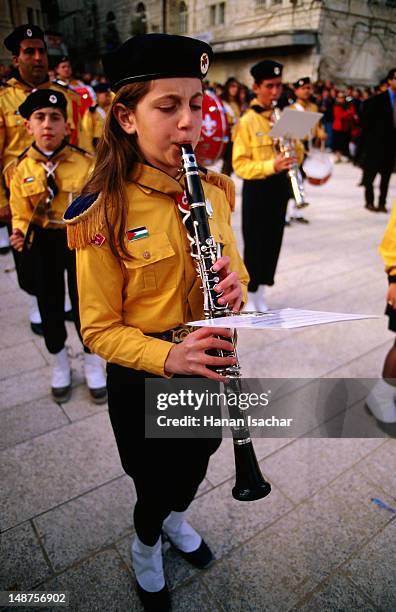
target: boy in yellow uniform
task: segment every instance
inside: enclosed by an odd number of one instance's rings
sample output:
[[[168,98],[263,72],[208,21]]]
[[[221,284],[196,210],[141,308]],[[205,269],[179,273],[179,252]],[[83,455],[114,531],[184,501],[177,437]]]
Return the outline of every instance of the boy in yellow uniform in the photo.
[[[64,94],[48,89],[39,89],[30,95],[19,108],[20,115],[26,119],[26,128],[34,139],[33,144],[21,155],[12,177],[10,188],[10,203],[12,214],[12,227],[11,244],[17,251],[21,251],[28,232],[33,236],[29,257],[33,257],[33,281],[42,321],[44,339],[48,351],[55,356],[52,380],[52,393],[55,400],[62,402],[69,400],[71,389],[71,372],[65,345],[67,335],[64,320],[64,271],[68,272],[68,288],[75,316],[75,326],[80,336],[80,329],[74,252],[68,250],[63,214],[73,197],[80,192],[85,182],[92,163],[91,156],[84,151],[67,143],[65,139],[67,132],[66,114],[67,102]],[[100,359],[85,349],[85,375],[93,400],[99,403],[106,401],[105,377]]]
[[[100,83],[94,87],[97,100],[97,103],[89,108],[85,113],[82,120],[84,144],[84,148],[94,154],[99,140],[101,138],[107,113],[111,105],[113,97],[109,83]]]
[[[296,100],[289,108],[303,112],[318,112],[318,106],[312,101],[313,89],[311,82],[310,77],[302,77],[293,84]],[[319,121],[303,141],[306,155],[309,151],[312,144],[319,145],[315,144],[326,140],[326,133],[320,121]],[[300,209],[297,208],[293,199],[291,210],[289,204],[289,211],[288,220],[294,220],[297,222],[305,224],[309,222],[302,214]],[[302,167],[300,169],[303,177],[305,177]]]
[[[282,90],[282,64],[271,60],[263,60],[252,67],[250,72],[254,80],[253,89],[257,97],[251,102],[249,110],[242,116],[236,128],[233,150],[233,166],[235,173],[243,179],[242,204],[242,226],[244,242],[244,261],[250,277],[248,288],[248,297],[247,310],[266,311],[267,307],[264,296],[264,285],[274,285],[274,278],[283,236],[287,203],[291,194],[290,180],[286,173],[296,161],[293,157],[287,157],[282,153],[277,154],[274,149],[274,140],[268,135],[274,122],[273,111]],[[302,146],[296,142],[296,148],[300,164],[303,157]]]
[[[43,32],[37,25],[25,24],[15,28],[4,40],[4,46],[11,52],[14,69],[13,76],[7,81],[6,86],[0,90],[0,175],[0,200],[0,234],[4,240],[10,221],[9,195],[8,191],[11,178],[11,174],[19,155],[32,143],[33,138],[25,128],[23,119],[18,109],[34,89],[51,89],[55,92],[63,92],[67,100],[67,118],[70,129],[69,141],[73,144],[79,144],[80,124],[78,113],[79,95],[68,87],[49,82],[48,71],[48,54]],[[30,321],[32,332],[42,335],[41,322],[36,300],[32,296],[30,307]],[[15,258],[17,263],[17,255],[13,252]],[[69,305],[64,309],[69,311]]]

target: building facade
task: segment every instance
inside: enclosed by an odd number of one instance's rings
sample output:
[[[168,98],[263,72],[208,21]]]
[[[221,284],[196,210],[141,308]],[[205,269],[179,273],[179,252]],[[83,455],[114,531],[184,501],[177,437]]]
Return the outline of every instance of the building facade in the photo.
[[[284,81],[294,81],[299,77],[308,75],[312,78],[330,79],[338,84],[372,85],[377,83],[396,62],[396,0],[122,0],[49,0],[57,5],[57,23],[49,23],[50,27],[61,32],[77,69],[100,70],[100,55],[115,48],[130,36],[145,32],[168,32],[197,37],[211,43],[215,53],[215,60],[207,77],[212,81],[223,82],[231,75],[250,85],[249,66],[267,56],[285,64]],[[40,0],[0,0],[0,28],[4,35],[17,25],[33,18],[35,23],[48,26],[40,12]]]
[[[9,51],[5,49],[3,42],[4,38],[17,26],[26,23],[32,23],[44,28],[44,22],[40,0],[0,0],[0,38],[1,42],[0,49],[0,62],[8,66],[11,62],[11,57]]]

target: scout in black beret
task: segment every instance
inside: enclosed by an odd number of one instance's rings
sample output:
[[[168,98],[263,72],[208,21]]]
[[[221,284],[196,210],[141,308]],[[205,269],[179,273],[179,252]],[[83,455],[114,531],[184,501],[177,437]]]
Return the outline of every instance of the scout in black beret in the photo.
[[[35,25],[28,24],[24,24],[14,29],[12,33],[7,36],[4,41],[4,44],[7,49],[12,52],[13,55],[18,55],[19,51],[20,43],[24,40],[32,39],[36,39],[41,40],[45,42],[44,33],[41,28]]]
[[[97,83],[93,88],[96,94],[97,93],[106,93],[111,91],[111,87],[109,83]]]
[[[131,83],[164,78],[183,77],[189,77],[203,79],[207,74],[213,55],[211,47],[203,41],[187,37],[157,33],[138,35],[128,40],[117,50],[108,54],[102,58],[103,68],[114,92],[122,86]]]
[[[44,108],[51,108],[51,107],[60,109],[66,120],[67,112],[67,101],[63,93],[49,89],[37,89],[29,95],[24,102],[24,103],[19,106],[19,112],[25,119],[29,119],[34,111]]]
[[[263,80],[276,78],[282,76],[283,65],[275,61],[266,59],[256,64],[250,69],[250,73],[254,79],[255,83],[260,84]]]
[[[294,89],[296,89],[305,85],[311,84],[311,82],[310,77],[303,77],[299,79],[294,83],[293,84]]]
[[[214,376],[205,366],[213,361],[206,351],[219,334],[219,329],[191,331],[186,341],[182,325],[195,313],[203,313],[204,297],[197,277],[194,283],[194,262],[185,250],[189,240],[182,221],[186,219],[183,167],[182,152],[183,144],[194,148],[199,141],[202,124],[203,79],[207,74],[212,56],[211,48],[204,42],[187,37],[159,34],[135,36],[103,59],[104,71],[115,93],[96,152],[96,163],[82,194],[71,205],[63,217],[68,227],[68,245],[76,249],[82,330],[92,350],[96,347],[108,360],[108,406],[122,464],[135,483],[137,501],[134,512],[135,536],[131,551],[137,591],[145,610],[166,612],[171,609],[170,596],[164,575],[160,532],[165,532],[180,555],[201,570],[214,561],[213,555],[202,537],[184,519],[184,515],[205,475],[210,457],[219,445],[221,440],[193,440],[198,444],[174,444],[174,439],[147,440],[144,429],[145,410],[144,383],[146,372],[156,377],[170,374]],[[238,311],[243,297],[240,277],[247,284],[247,276],[234,241],[230,240],[215,265],[219,278],[218,290],[223,292],[220,300]],[[231,235],[230,212],[234,203],[234,185],[228,176],[203,171],[194,173],[196,182],[202,177],[204,195],[211,201],[213,222],[219,222]],[[194,365],[186,368],[185,346],[194,354]],[[133,392],[135,400],[133,410],[125,410],[125,401]],[[132,420],[139,425],[133,427],[133,445],[129,436]],[[216,357],[218,365],[229,363],[225,357]],[[155,465],[156,477],[151,476],[151,465]],[[187,278],[188,292],[184,282],[172,282]]]

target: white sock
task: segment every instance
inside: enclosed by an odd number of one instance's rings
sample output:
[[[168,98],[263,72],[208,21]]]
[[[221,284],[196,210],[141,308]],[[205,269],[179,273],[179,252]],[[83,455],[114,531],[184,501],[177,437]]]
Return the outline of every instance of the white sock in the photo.
[[[184,520],[185,512],[180,512],[172,511],[170,515],[165,520],[163,524],[163,529],[177,547],[184,552],[191,552],[197,550],[202,542],[202,538],[189,523]]]
[[[59,388],[68,387],[71,383],[71,373],[70,364],[66,348],[64,347],[61,351],[53,355],[53,362],[52,381],[51,386],[54,388]]]
[[[42,322],[36,296],[29,296],[30,300],[29,311],[29,318],[31,323],[41,324]]]
[[[132,565],[135,572],[136,578],[140,586],[145,590],[149,592],[159,592],[165,585],[162,554],[161,536],[154,546],[148,546],[142,543],[140,539],[136,536],[132,544],[131,550],[132,554]]]
[[[5,226],[0,228],[0,248],[5,248],[10,246],[8,231],[7,227]]]
[[[366,404],[375,418],[384,423],[392,423],[396,422],[396,408],[395,404],[396,388],[392,385],[388,383],[384,379],[380,379],[374,386],[366,399]]]

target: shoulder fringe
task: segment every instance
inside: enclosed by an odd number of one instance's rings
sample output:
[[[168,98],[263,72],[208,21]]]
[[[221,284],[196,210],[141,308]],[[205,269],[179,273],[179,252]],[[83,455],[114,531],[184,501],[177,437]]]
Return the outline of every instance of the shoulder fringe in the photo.
[[[231,178],[223,174],[218,173],[208,170],[206,174],[203,178],[209,183],[218,187],[223,190],[226,196],[228,202],[232,211],[236,210],[235,209],[235,187],[234,183]]]
[[[67,233],[68,245],[70,249],[76,249],[83,248],[92,242],[99,231],[103,228],[105,221],[104,205],[101,197],[98,197],[88,209],[84,211],[79,215],[71,219],[64,219],[67,226]]]

